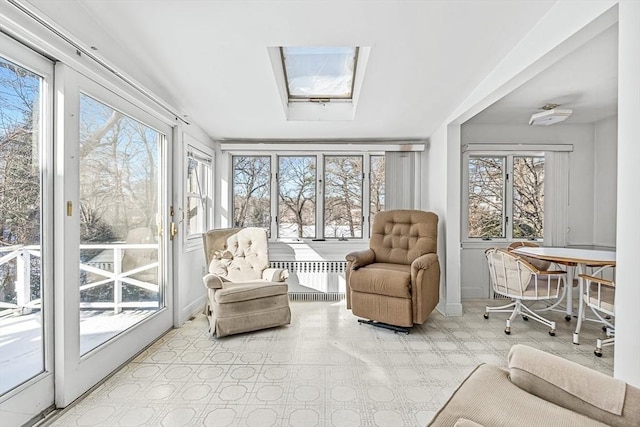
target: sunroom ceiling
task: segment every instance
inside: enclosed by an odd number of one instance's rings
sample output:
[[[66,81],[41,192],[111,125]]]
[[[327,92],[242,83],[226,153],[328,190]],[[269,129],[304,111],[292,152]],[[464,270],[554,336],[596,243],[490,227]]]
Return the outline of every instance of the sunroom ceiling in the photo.
[[[150,89],[215,138],[243,139],[425,138],[429,136],[553,5],[555,1],[348,1],[344,0],[300,1],[129,0],[125,1],[97,0],[29,0],[43,13],[87,47],[96,46],[97,54]],[[342,121],[286,121],[268,49],[275,46],[351,46],[370,47],[370,54],[354,119]]]

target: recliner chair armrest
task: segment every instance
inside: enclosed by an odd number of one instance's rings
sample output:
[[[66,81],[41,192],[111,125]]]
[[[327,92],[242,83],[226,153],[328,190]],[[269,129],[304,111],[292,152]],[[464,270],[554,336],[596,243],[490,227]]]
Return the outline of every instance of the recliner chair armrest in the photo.
[[[438,263],[438,258],[437,254],[433,253],[428,253],[430,254],[425,254],[417,258],[412,262],[411,266],[412,270],[428,269],[433,265]]]
[[[289,273],[287,269],[268,268],[263,271],[262,278],[265,280],[273,282],[283,282],[289,277]]]
[[[371,249],[367,249],[365,250],[357,251],[350,253],[346,255],[346,260],[354,270],[372,263],[375,261],[375,252]]]
[[[203,277],[203,282],[206,288],[213,289],[220,289],[223,287],[223,283],[225,282],[229,282],[229,280],[215,274],[209,273]]]

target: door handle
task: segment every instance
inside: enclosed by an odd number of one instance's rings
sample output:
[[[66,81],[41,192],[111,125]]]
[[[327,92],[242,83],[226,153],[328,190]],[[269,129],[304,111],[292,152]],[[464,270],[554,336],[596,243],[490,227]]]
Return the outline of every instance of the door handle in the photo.
[[[173,240],[174,238],[178,233],[178,229],[175,223],[175,222],[172,221],[170,225],[170,240]]]

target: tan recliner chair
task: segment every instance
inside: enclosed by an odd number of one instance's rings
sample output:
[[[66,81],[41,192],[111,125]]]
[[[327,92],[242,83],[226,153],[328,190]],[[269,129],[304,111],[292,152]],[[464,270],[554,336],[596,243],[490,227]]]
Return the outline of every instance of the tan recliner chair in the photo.
[[[359,319],[359,322],[407,333],[414,324],[423,324],[439,300],[439,290],[440,270],[437,252],[437,231],[438,217],[434,213],[415,210],[391,210],[377,213],[374,219],[370,244],[370,249],[347,254],[347,308],[352,310],[353,314],[370,320]]]
[[[205,311],[209,320],[211,334],[218,337],[290,324],[291,318],[286,280],[288,276],[287,270],[268,268],[268,241],[265,229],[254,227],[211,230],[203,234],[205,257],[209,265],[209,273],[203,277],[204,284],[208,291],[208,303]]]

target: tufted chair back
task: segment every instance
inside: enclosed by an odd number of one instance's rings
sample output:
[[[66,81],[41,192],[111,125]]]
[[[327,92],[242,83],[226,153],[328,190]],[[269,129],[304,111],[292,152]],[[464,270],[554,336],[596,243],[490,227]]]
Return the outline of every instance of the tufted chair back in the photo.
[[[375,252],[375,262],[382,263],[404,264],[409,265],[417,258],[425,254],[437,252],[437,232],[438,216],[432,212],[413,210],[391,210],[379,212],[375,215],[372,228],[372,235],[370,241],[370,248]]]
[[[268,241],[266,232],[263,228],[255,227],[242,228],[218,229],[208,231],[203,234],[205,256],[209,264],[209,272],[223,277],[232,282],[239,282],[260,279],[264,270],[268,267]]]

